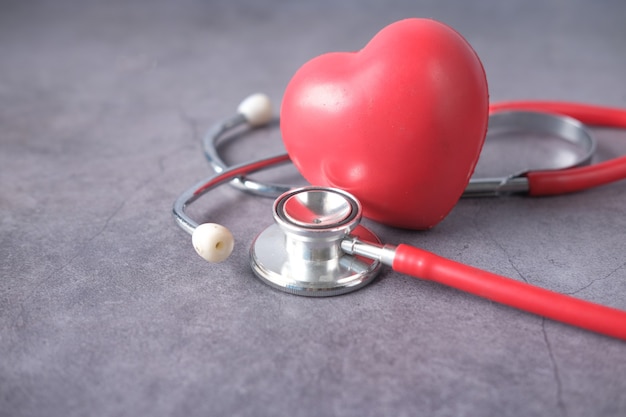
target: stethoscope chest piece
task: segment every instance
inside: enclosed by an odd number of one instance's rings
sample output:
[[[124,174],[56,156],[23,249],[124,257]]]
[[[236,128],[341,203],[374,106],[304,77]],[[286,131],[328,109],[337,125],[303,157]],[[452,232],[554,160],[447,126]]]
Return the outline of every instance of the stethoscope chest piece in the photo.
[[[250,260],[253,271],[262,280],[273,287],[286,292],[307,296],[327,296],[343,294],[359,289],[371,282],[376,276],[382,265],[379,261],[346,254],[341,250],[341,242],[350,236],[355,236],[365,241],[380,243],[379,239],[370,231],[359,225],[362,215],[362,210],[358,201],[348,193],[340,190],[318,187],[304,187],[284,193],[275,201],[273,209],[275,224],[260,233],[253,242],[250,251]]]

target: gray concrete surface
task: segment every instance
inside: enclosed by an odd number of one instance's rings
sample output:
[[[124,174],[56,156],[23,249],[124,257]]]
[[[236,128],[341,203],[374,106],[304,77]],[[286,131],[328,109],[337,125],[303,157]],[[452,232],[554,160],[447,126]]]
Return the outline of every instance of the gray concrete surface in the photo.
[[[242,98],[254,91],[265,91],[279,103],[284,86],[299,66],[322,52],[360,49],[382,26],[406,17],[431,17],[452,25],[470,41],[485,64],[492,101],[527,98],[570,100],[626,107],[625,3],[621,1],[280,1],[93,1],[1,1],[0,5],[0,416],[626,416],[626,344],[502,306],[447,288],[386,271],[374,284],[354,294],[326,299],[307,299],[276,292],[254,278],[247,265],[247,246],[255,234],[271,222],[271,201],[251,198],[225,188],[200,201],[195,216],[227,224],[238,238],[233,258],[224,264],[208,265],[194,254],[189,237],[175,226],[170,215],[171,203],[181,191],[209,173],[198,140],[212,122],[230,114]],[[461,201],[447,219],[430,232],[415,233],[369,224],[386,242],[408,242],[463,262],[564,293],[626,310],[626,181],[579,194],[543,199],[515,198]],[[278,131],[264,130],[226,150],[231,161],[242,161],[281,150]],[[626,153],[626,132],[612,129],[593,129],[600,141],[600,159]]]

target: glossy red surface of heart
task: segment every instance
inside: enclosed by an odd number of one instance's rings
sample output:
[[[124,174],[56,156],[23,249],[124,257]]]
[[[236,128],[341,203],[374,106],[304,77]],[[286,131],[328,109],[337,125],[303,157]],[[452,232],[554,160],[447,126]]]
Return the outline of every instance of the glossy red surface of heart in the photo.
[[[341,188],[355,195],[362,203],[365,216],[388,225],[413,229],[427,229],[439,223],[450,211],[459,199],[473,172],[485,138],[488,119],[488,91],[486,77],[480,60],[467,41],[453,29],[437,21],[426,19],[408,19],[391,24],[378,33],[361,51],[325,54],[311,60],[298,70],[287,86],[281,108],[281,131],[286,148],[292,160],[302,174],[311,184]]]

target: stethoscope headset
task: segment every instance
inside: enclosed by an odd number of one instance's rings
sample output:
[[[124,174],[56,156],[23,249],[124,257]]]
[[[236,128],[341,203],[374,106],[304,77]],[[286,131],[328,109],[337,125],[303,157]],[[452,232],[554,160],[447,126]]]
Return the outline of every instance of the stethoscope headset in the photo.
[[[249,178],[250,174],[289,162],[290,155],[282,154],[230,167],[217,152],[223,141],[233,139],[232,131],[250,131],[273,120],[271,103],[265,95],[255,94],[243,100],[235,115],[214,125],[203,138],[204,153],[215,174],[186,190],[174,203],[173,212],[177,224],[191,235],[194,248],[201,257],[210,262],[223,262],[233,250],[234,240],[230,231],[223,226],[212,223],[198,224],[185,211],[189,205],[214,188],[228,182],[233,186],[250,194],[276,198],[273,207],[274,223],[259,234],[251,244],[249,260],[254,274],[270,286],[292,294],[317,297],[344,294],[359,289],[372,282],[384,264],[396,271],[418,278],[430,280],[513,307],[551,319],[620,339],[626,340],[626,312],[554,292],[453,261],[404,243],[397,246],[381,243],[374,233],[359,224],[364,211],[360,202],[350,193],[342,189],[320,186],[295,187],[263,182]],[[488,132],[522,132],[556,137],[580,149],[578,159],[567,165],[552,169],[526,171],[501,178],[470,179],[463,196],[497,196],[515,194],[541,196],[571,193],[626,179],[626,156],[591,164],[597,144],[585,126],[626,128],[626,110],[575,103],[538,101],[517,101],[489,105]]]

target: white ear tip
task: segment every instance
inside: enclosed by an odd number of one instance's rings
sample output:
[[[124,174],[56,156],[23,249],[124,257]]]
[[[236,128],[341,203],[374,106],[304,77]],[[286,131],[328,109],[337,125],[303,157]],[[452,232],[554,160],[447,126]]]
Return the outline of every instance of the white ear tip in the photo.
[[[244,115],[248,123],[253,126],[260,126],[269,123],[272,119],[272,107],[271,102],[268,96],[261,93],[250,95],[240,103],[237,110],[240,114]]]
[[[227,259],[232,252],[234,245],[234,239],[232,233],[225,227],[221,225],[213,223],[205,223],[196,227],[192,235],[192,242],[195,250],[201,257],[210,262],[221,262]]]

